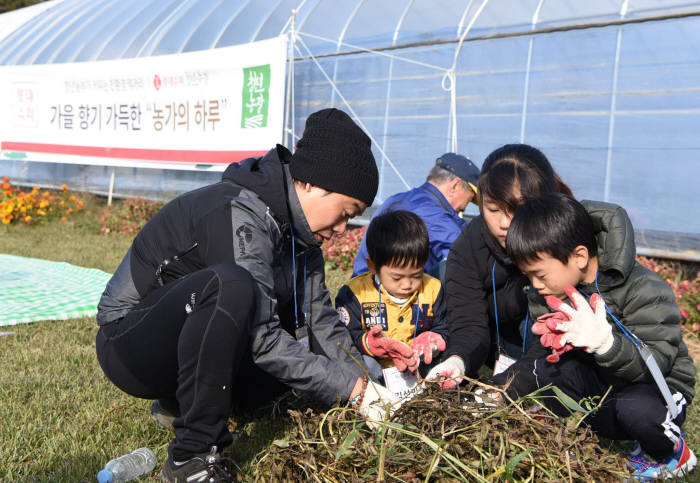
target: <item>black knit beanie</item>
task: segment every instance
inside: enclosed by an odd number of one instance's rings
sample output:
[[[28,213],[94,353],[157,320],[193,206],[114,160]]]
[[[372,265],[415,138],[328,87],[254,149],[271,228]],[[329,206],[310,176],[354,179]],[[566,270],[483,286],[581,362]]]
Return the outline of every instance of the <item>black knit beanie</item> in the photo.
[[[314,113],[308,117],[302,137],[299,141],[289,166],[291,174],[294,179],[320,187],[332,192],[337,192],[365,202],[368,207],[372,204],[378,188],[378,172],[375,160],[371,150],[371,140],[352,120],[345,112],[331,107]]]

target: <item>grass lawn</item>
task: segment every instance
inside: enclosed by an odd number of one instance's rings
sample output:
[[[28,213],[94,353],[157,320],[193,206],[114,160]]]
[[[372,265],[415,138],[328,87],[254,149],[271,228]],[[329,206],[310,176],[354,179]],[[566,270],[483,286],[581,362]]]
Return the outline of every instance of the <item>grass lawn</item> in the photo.
[[[97,327],[94,317],[60,322],[44,322],[0,328],[4,331],[12,331],[16,334],[0,338],[0,481],[95,481],[95,475],[109,459],[146,445],[156,452],[160,467],[166,456],[171,434],[152,421],[148,410],[150,402],[129,397],[112,385],[103,374],[96,360],[94,343]],[[41,226],[0,226],[0,253],[63,261],[113,272],[131,243],[132,236],[118,234],[100,235],[97,214],[104,205],[102,198],[86,199],[86,210],[64,223],[57,221]],[[252,438],[234,451],[234,457],[243,470],[243,480],[253,479],[249,463],[254,455],[284,433],[286,420],[269,408],[239,421]],[[691,405],[685,427],[689,444],[700,454],[700,412]],[[333,293],[348,274],[336,272],[327,274],[329,287]],[[699,470],[685,481],[700,481]],[[156,472],[140,481],[157,481]],[[697,347],[697,340],[691,340],[691,347]]]

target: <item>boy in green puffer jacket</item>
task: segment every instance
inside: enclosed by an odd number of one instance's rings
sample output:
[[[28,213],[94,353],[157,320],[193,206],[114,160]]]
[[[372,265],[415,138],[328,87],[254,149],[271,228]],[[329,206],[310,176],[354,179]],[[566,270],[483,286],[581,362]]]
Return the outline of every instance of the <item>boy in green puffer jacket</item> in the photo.
[[[537,321],[531,330],[538,335],[543,346],[552,348],[553,354],[534,361],[531,373],[522,370],[518,373],[509,392],[524,393],[549,384],[555,385],[575,400],[604,395],[611,385],[612,389],[598,410],[587,420],[594,431],[609,439],[635,440],[640,444],[630,457],[635,479],[644,480],[682,476],[691,471],[698,461],[681,436],[681,428],[686,416],[686,408],[694,396],[695,366],[682,339],[679,308],[671,288],[657,275],[636,262],[633,228],[624,210],[613,204],[585,201],[581,203],[565,195],[550,194],[526,202],[516,210],[509,229],[506,243],[509,256],[532,282],[528,295],[530,316]],[[555,398],[547,398],[546,404],[557,414],[564,416],[569,413]]]

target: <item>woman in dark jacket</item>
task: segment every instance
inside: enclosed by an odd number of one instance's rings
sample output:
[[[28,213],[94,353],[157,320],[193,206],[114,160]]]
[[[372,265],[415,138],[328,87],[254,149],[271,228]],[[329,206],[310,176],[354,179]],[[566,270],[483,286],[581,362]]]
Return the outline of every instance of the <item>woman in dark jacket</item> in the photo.
[[[475,377],[483,364],[493,367],[497,382],[502,383],[529,358],[540,356],[543,350],[539,344],[529,346],[530,322],[527,317],[527,303],[526,290],[530,282],[507,257],[505,249],[506,236],[514,211],[524,200],[544,193],[559,192],[571,195],[571,191],[560,179],[543,153],[534,147],[523,144],[509,144],[495,150],[484,161],[479,181],[480,205],[481,215],[471,221],[453,244],[448,257],[446,271],[446,296],[449,326],[449,345],[444,354],[444,361],[432,369],[427,378],[441,378],[443,387],[454,387],[461,376]]]

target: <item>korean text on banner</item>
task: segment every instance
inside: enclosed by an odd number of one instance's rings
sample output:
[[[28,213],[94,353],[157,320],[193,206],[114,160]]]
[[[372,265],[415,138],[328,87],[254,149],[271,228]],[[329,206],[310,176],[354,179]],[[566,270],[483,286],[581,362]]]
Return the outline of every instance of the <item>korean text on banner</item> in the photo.
[[[0,157],[50,162],[146,167],[190,168],[204,164],[223,170],[228,163],[264,153],[282,140],[284,112],[284,91],[286,56],[286,37],[281,37],[242,45],[188,53],[109,61],[19,66],[0,66],[0,104],[7,109],[0,119]]]

